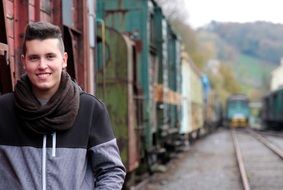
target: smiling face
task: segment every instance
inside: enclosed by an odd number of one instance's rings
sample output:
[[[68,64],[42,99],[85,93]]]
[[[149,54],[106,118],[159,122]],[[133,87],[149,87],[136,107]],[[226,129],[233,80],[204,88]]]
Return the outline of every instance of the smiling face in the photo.
[[[58,89],[60,83],[62,70],[67,67],[67,53],[62,52],[59,46],[59,40],[55,38],[48,39],[40,40],[37,39],[26,41],[26,51],[25,55],[22,55],[22,61],[24,65],[24,68],[32,84],[32,88],[34,93],[37,98],[44,99],[48,99],[55,94]]]

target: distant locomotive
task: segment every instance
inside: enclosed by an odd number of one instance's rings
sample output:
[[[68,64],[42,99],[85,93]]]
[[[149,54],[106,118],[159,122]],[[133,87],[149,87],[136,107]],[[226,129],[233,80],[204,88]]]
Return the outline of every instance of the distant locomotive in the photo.
[[[262,99],[262,103],[261,118],[263,125],[264,128],[268,128],[272,129],[281,130],[283,129],[282,124],[283,126],[283,88],[280,88],[276,90],[267,95]]]
[[[247,96],[242,94],[234,94],[230,96],[229,96],[226,103],[226,123],[225,121],[226,126],[231,127],[248,127],[250,114],[249,100]]]

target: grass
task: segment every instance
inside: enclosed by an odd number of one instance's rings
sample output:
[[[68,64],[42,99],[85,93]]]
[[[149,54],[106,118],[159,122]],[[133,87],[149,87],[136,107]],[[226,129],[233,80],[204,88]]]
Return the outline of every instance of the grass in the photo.
[[[271,73],[271,71],[275,69],[279,65],[275,65],[271,63],[265,62],[261,60],[251,57],[247,55],[241,54],[238,58],[232,65],[232,67],[235,71],[235,75],[240,84],[242,91],[251,97],[252,96],[260,96],[264,94],[268,93],[270,81]]]

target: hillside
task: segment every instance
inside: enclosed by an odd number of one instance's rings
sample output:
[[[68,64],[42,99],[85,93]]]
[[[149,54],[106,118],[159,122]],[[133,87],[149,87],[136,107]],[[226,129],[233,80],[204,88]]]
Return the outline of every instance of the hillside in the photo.
[[[229,23],[211,22],[206,29],[207,30],[218,35],[222,39],[232,46],[236,48],[240,53],[244,54],[264,60],[268,62],[276,64],[279,63],[282,56],[283,48],[283,24],[275,24],[268,22],[264,22],[242,23],[244,24],[236,23]]]
[[[275,24],[264,22],[247,23],[243,24],[235,23],[226,23],[212,22],[211,24],[197,31],[199,40],[203,44],[209,43],[214,45],[215,52],[214,59],[218,59],[222,63],[230,66],[233,72],[237,82],[240,86],[240,92],[248,94],[250,97],[259,98],[268,92],[270,80],[270,72],[276,67],[277,67],[283,54],[283,25]]]
[[[247,94],[251,97],[260,97],[267,93],[269,90],[270,78],[270,74],[272,70],[276,67],[275,65],[247,55],[243,54],[239,54],[239,55],[232,64],[232,68],[234,68],[236,78],[240,84],[241,88],[241,91]]]

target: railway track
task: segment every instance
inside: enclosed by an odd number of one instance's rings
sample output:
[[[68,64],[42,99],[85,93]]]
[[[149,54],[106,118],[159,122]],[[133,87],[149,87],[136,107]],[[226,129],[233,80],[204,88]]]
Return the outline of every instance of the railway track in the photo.
[[[262,135],[266,137],[272,136],[273,137],[278,137],[283,139],[283,132],[281,131],[271,131],[261,130],[257,130],[255,131]]]
[[[283,146],[280,148],[274,144],[274,142],[268,139],[256,132],[251,130],[236,130],[232,129],[231,131],[239,169],[244,190],[256,189],[283,189],[283,180],[282,182],[283,174]],[[282,146],[283,144],[283,140],[281,140]]]

